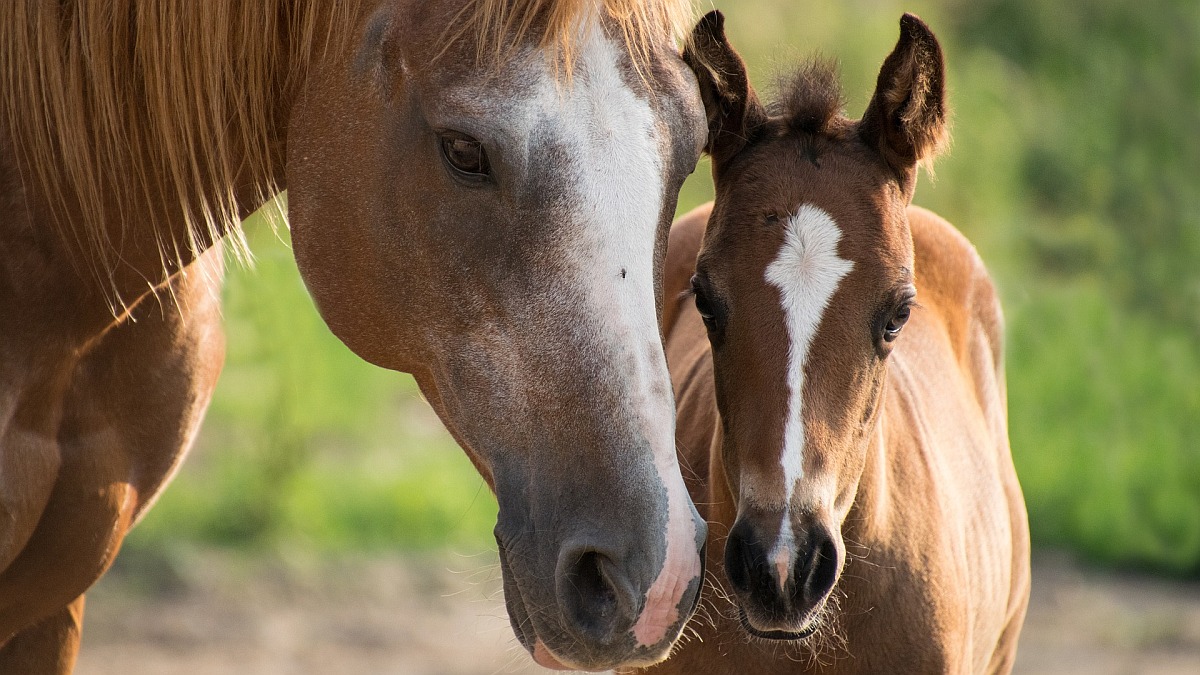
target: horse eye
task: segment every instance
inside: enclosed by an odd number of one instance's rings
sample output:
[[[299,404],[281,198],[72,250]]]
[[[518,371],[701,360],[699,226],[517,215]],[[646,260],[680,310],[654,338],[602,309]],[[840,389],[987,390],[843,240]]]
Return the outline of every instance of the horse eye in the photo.
[[[445,159],[451,167],[465,178],[472,180],[483,180],[490,174],[490,166],[486,152],[479,141],[469,136],[456,132],[446,132],[441,135],[441,149]]]
[[[713,328],[715,324],[715,313],[708,297],[702,285],[694,275],[691,282],[691,287],[697,311],[708,328]]]
[[[911,316],[911,308],[910,304],[906,302],[898,307],[894,312],[884,328],[883,339],[887,342],[892,342],[897,338],[901,330]]]

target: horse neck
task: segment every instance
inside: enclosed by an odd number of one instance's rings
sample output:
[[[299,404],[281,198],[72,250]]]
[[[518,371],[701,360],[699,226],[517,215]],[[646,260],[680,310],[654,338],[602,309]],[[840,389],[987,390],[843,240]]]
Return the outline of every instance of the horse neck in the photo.
[[[840,615],[843,629],[856,635],[861,641],[875,635],[873,631],[861,632],[867,616],[879,613],[876,607],[889,607],[888,613],[909,611],[909,599],[900,607],[896,599],[912,573],[913,564],[920,565],[924,520],[930,513],[912,502],[911,488],[906,491],[903,472],[914,470],[909,457],[898,456],[904,452],[896,436],[907,435],[903,422],[890,407],[887,399],[896,395],[894,380],[886,384],[876,422],[867,435],[865,460],[853,502],[841,528],[847,554],[846,566],[838,583],[844,595]],[[912,594],[908,588],[903,594]]]

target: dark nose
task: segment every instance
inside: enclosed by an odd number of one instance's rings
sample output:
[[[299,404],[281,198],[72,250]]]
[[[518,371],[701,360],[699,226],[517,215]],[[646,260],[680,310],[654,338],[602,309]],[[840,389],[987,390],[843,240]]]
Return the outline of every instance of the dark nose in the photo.
[[[638,608],[632,584],[623,570],[615,561],[620,559],[612,552],[596,546],[565,546],[560,555],[556,573],[556,589],[567,627],[580,638],[594,644],[609,645],[629,631],[637,618]]]
[[[795,547],[783,572],[785,578],[781,579],[777,561],[770,560],[768,548],[774,544],[774,536],[766,542],[752,521],[747,519],[737,522],[728,537],[725,554],[726,573],[734,589],[758,611],[753,612],[766,619],[784,622],[796,619],[815,607],[826,597],[836,583],[839,566],[837,545],[826,528],[818,525],[794,532]]]

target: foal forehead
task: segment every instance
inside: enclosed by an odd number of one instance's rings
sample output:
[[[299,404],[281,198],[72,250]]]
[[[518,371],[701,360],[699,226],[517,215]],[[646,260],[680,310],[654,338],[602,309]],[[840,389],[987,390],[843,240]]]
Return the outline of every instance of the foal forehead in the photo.
[[[839,246],[843,236],[843,230],[831,214],[814,204],[806,203],[801,205],[783,219],[782,236],[776,255],[767,268],[767,280],[776,285],[786,285],[805,284],[811,294],[821,295],[828,283],[834,283],[848,272],[852,264],[839,256]]]
[[[906,212],[907,199],[888,170],[849,133],[837,138],[786,133],[761,142],[734,165],[717,197],[727,203],[717,235],[711,239],[727,250],[740,251],[767,264],[796,237],[789,239],[788,234],[823,230],[812,217],[815,209],[825,214],[840,232],[837,254],[856,263],[866,272],[879,271],[888,279],[903,268],[910,268],[912,251]]]

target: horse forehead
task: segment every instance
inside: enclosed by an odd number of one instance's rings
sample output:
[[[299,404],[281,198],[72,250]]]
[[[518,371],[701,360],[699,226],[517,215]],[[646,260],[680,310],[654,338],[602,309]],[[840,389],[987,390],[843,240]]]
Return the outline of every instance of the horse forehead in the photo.
[[[557,71],[554,62],[540,50],[526,49],[499,81],[490,77],[458,84],[448,89],[447,98],[459,112],[482,121],[500,136],[512,139],[516,146],[525,145],[525,151],[535,152],[542,146],[556,144],[584,151],[620,150],[630,146],[659,145],[660,115],[668,111],[652,106],[647,87],[632,86],[637,80],[627,53],[600,29],[594,29],[576,57],[574,70],[570,78]]]
[[[766,268],[766,281],[780,290],[785,312],[788,316],[788,327],[793,339],[810,337],[841,280],[853,266],[852,262],[841,257],[839,250],[844,231],[829,212],[813,204],[803,203],[783,221],[784,229],[776,255]]]

